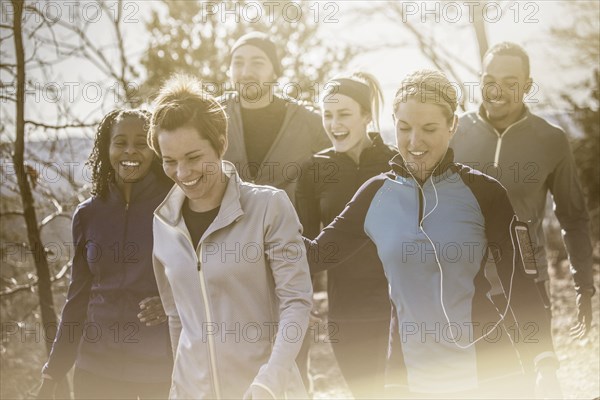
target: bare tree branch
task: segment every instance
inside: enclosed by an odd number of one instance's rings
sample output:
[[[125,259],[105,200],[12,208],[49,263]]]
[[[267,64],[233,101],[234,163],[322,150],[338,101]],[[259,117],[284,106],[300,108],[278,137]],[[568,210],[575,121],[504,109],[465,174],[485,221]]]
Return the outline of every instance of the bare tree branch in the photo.
[[[34,276],[28,283],[17,285],[10,288],[4,290],[0,292],[0,297],[12,295],[19,292],[26,291],[31,291],[34,287],[38,285],[39,281],[38,277]],[[63,265],[58,273],[50,277],[50,282],[53,283],[60,280],[65,276],[72,264],[71,260],[67,264]]]
[[[69,124],[57,125],[51,125],[35,121],[25,120],[25,124],[46,129],[50,129],[57,130],[71,128],[87,128],[96,126],[98,122],[88,123]]]
[[[17,101],[15,97],[6,96],[4,95],[0,95],[0,100],[7,101],[15,102]]]

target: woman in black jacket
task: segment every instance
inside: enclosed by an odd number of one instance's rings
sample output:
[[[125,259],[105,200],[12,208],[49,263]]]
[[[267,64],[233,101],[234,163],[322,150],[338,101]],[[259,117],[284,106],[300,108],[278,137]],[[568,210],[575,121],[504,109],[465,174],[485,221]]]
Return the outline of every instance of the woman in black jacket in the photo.
[[[372,75],[362,72],[357,72],[346,77],[333,79],[325,86],[326,92],[321,105],[323,125],[334,146],[314,155],[311,160],[303,165],[301,178],[296,191],[297,209],[306,237],[313,238],[339,214],[360,186],[368,179],[390,169],[388,161],[397,153],[392,147],[385,144],[379,134],[378,116],[383,99],[379,83]],[[356,398],[379,397],[383,390],[385,363],[389,329],[390,305],[386,279],[373,246],[357,254],[359,268],[332,270],[328,272],[328,285],[329,321],[332,325],[330,339],[338,364],[349,387]],[[368,127],[372,124],[376,132],[369,132]]]

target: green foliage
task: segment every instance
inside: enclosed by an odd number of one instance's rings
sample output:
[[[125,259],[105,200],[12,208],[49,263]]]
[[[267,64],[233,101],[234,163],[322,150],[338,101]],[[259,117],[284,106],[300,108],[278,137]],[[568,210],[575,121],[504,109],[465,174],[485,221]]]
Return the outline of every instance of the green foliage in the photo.
[[[251,31],[258,31],[268,33],[276,45],[283,64],[284,74],[279,81],[279,89],[285,87],[292,91],[286,91],[289,97],[314,103],[318,94],[317,85],[341,70],[359,50],[355,47],[336,45],[335,39],[324,42],[317,34],[319,30],[319,18],[310,2],[294,2],[287,0],[260,3],[262,10],[262,18],[253,18],[249,11],[259,3],[255,1],[227,1],[210,2],[190,1],[164,1],[165,13],[154,11],[147,26],[151,38],[149,46],[141,62],[147,73],[147,79],[142,88],[142,94],[155,94],[160,85],[174,73],[184,73],[196,76],[218,87],[212,92],[219,96],[227,87],[223,84],[228,81],[229,51],[237,38]],[[293,9],[302,9],[301,15],[291,11],[286,18],[282,11],[288,3],[293,3]],[[238,10],[238,14],[232,14],[232,10]]]

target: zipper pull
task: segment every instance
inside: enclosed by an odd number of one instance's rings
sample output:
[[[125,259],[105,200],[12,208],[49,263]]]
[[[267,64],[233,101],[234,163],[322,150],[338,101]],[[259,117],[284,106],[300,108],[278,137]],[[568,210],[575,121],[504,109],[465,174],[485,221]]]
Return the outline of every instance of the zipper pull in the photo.
[[[127,202],[125,208],[126,211],[128,211],[129,207],[129,202]]]

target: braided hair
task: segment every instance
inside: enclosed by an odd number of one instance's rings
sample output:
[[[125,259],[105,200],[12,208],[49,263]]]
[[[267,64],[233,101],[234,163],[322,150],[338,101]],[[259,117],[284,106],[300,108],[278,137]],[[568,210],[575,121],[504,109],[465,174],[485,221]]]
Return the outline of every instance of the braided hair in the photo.
[[[116,109],[105,115],[98,126],[92,151],[86,163],[91,169],[92,173],[92,186],[91,195],[102,198],[107,194],[110,183],[115,181],[115,171],[110,163],[109,154],[109,150],[111,139],[111,134],[114,126],[126,118],[136,118],[140,120],[144,123],[144,131],[148,131],[151,115],[151,113],[145,110],[135,109],[131,110],[121,109]],[[151,170],[160,178],[166,178],[159,159],[155,156],[151,165]]]

